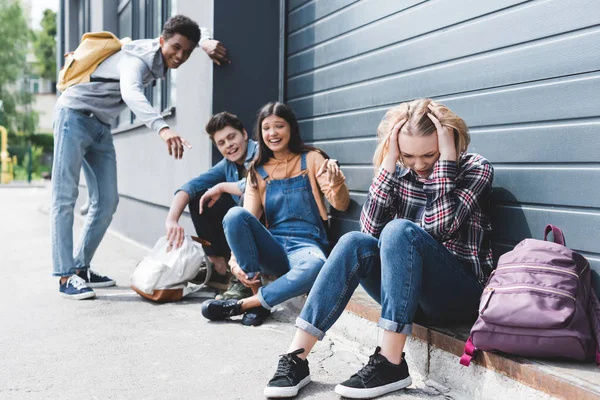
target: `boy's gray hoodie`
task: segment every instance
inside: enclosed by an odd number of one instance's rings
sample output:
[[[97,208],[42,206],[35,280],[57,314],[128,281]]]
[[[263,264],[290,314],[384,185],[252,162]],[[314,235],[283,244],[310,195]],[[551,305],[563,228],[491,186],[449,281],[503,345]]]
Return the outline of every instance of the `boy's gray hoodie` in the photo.
[[[140,121],[156,132],[168,126],[160,114],[150,103],[144,93],[144,88],[156,79],[164,78],[167,70],[160,49],[159,38],[136,40],[124,45],[120,51],[111,56],[101,63],[91,76],[91,82],[78,84],[67,88],[58,99],[58,105],[75,110],[92,112],[100,121],[109,124],[128,106]],[[208,39],[212,39],[212,33],[207,28],[201,28],[201,42]]]

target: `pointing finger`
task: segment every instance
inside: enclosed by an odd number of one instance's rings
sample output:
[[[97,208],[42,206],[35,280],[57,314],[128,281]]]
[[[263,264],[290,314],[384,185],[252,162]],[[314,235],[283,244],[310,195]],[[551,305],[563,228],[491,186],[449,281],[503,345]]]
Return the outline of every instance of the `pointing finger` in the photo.
[[[193,148],[192,147],[190,143],[186,140],[182,138],[181,137],[181,142],[189,149]]]

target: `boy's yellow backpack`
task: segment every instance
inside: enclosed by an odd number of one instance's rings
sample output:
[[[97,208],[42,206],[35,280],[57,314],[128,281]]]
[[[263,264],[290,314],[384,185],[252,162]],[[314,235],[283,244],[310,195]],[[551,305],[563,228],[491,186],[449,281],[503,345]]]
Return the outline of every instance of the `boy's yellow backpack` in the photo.
[[[122,46],[132,40],[128,37],[120,40],[113,34],[109,32],[92,32],[83,34],[80,44],[74,52],[65,54],[66,59],[65,64],[59,73],[59,78],[56,86],[58,90],[63,91],[69,87],[76,84],[90,82],[90,77],[100,63],[110,56],[121,50]]]

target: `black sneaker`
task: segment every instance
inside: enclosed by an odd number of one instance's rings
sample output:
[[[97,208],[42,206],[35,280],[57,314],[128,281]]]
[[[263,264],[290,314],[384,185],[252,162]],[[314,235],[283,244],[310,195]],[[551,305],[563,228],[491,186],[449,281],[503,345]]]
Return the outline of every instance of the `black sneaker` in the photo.
[[[234,316],[242,314],[241,307],[241,303],[238,303],[238,300],[232,300],[209,300],[205,301],[202,305],[202,315],[206,318],[210,320],[222,320],[228,317]]]
[[[349,379],[335,387],[335,392],[343,397],[355,399],[363,399],[377,397],[398,390],[408,387],[412,382],[409,372],[404,353],[402,353],[402,360],[400,365],[390,363],[385,357],[380,354],[380,347],[378,346],[366,365]]]
[[[255,308],[249,309],[244,315],[242,319],[242,324],[248,326],[258,326],[262,324],[270,315],[271,311],[261,306]]]
[[[87,269],[79,271],[77,275],[84,280],[88,287],[93,288],[108,287],[116,285],[116,281],[108,277],[98,274],[91,270],[92,269],[87,268]]]
[[[300,389],[307,385],[311,380],[308,360],[303,360],[297,356],[305,351],[302,349],[298,349],[291,353],[280,356],[277,371],[264,389],[264,396],[270,398],[282,398],[293,397],[297,395]]]

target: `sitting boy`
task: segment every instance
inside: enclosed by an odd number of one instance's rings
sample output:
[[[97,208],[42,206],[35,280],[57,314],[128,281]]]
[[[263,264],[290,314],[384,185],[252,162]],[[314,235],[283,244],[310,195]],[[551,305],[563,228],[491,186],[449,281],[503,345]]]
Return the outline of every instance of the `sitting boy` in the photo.
[[[198,237],[211,243],[211,246],[204,246],[204,250],[213,267],[207,285],[220,290],[228,290],[222,295],[226,299],[248,297],[249,289],[235,279],[229,286],[229,278],[227,274],[227,263],[231,253],[225,237],[222,224],[223,218],[229,209],[241,203],[246,185],[247,168],[257,152],[257,143],[249,138],[244,126],[237,116],[227,112],[221,112],[211,118],[205,128],[211,139],[225,158],[204,173],[186,183],[176,192],[166,220],[167,237],[170,243],[176,247],[181,246],[185,232],[178,222],[185,206],[189,204],[189,209],[194,225]],[[202,270],[194,282],[203,281],[210,270],[210,265],[208,270]]]

